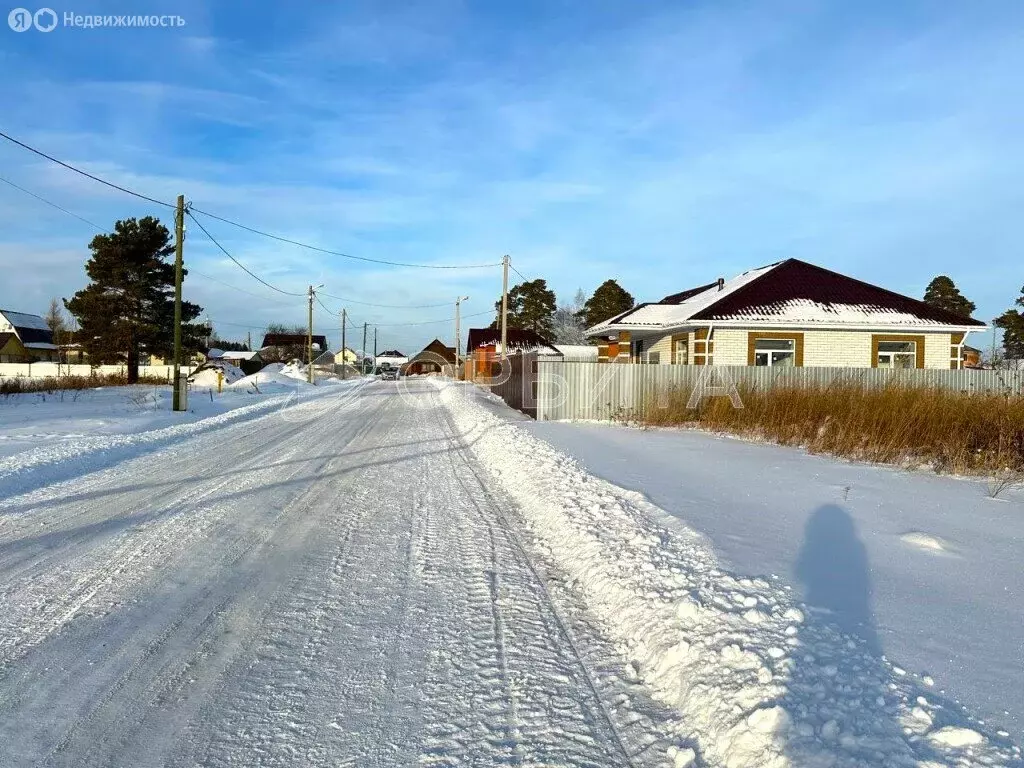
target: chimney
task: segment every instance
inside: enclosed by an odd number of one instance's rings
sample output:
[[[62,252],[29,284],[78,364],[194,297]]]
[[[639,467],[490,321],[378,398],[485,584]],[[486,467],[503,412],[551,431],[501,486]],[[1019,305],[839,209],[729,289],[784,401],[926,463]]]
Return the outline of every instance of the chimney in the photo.
[[[717,285],[718,291],[722,291],[724,288],[725,279],[721,277],[717,279]]]

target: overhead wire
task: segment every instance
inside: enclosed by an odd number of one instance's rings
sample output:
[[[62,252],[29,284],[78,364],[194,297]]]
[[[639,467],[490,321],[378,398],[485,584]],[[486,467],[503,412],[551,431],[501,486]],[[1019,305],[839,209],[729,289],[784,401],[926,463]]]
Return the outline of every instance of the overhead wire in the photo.
[[[111,188],[155,204],[171,208],[176,208],[176,204],[156,199],[122,186],[115,184],[58,159],[15,138],[1,131],[0,137],[9,141],[31,152],[71,171]]]
[[[194,212],[211,218],[257,235],[313,251],[355,260],[371,263],[410,268],[447,269],[473,269],[500,266],[500,263],[475,264],[464,265],[454,264],[429,264],[395,261],[359,256],[335,250],[324,248],[274,234],[198,208],[193,208]],[[34,154],[69,170],[106,186],[152,203],[174,209],[177,204],[159,200],[106,180],[59,159],[15,138],[0,130],[0,137]]]
[[[192,213],[191,209],[186,209],[187,213],[192,220],[209,239],[233,262],[250,276],[267,287],[281,294],[291,296],[304,296],[307,294],[287,291],[272,284],[260,277],[250,270],[233,256],[224,246],[220,244],[198,220]]]

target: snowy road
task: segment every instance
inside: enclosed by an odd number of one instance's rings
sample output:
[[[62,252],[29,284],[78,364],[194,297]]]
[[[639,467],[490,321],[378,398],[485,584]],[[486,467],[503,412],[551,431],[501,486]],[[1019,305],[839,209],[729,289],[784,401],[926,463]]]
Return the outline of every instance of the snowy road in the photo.
[[[0,766],[157,766],[652,765],[665,758],[644,711],[653,712],[635,684],[616,678],[622,662],[591,629],[584,612],[521,529],[517,510],[488,491],[476,460],[457,434],[435,388],[421,383],[401,398],[392,384],[374,383],[198,435],[78,479],[0,498]]]

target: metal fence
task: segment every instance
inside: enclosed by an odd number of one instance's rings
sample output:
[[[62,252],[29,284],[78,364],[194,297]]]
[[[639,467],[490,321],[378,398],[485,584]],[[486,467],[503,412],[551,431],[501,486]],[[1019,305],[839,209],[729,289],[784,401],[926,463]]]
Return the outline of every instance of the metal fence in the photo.
[[[607,420],[626,413],[635,413],[656,404],[663,404],[672,392],[689,394],[698,387],[727,387],[732,384],[741,390],[766,390],[776,387],[825,388],[838,385],[880,388],[894,385],[921,388],[934,388],[971,394],[991,393],[1016,397],[1024,396],[1024,370],[875,369],[871,368],[712,366],[605,364],[588,361],[569,361],[524,355],[510,358],[508,370],[491,389],[510,405],[542,420]]]
[[[11,378],[41,379],[74,376],[88,377],[95,375],[117,374],[126,375],[126,367],[122,365],[112,365],[92,366],[85,364],[60,364],[52,362],[36,362],[34,363],[0,363],[0,379]],[[174,366],[166,365],[139,366],[139,377],[163,379],[170,383]],[[197,366],[181,366],[181,371],[188,374]]]

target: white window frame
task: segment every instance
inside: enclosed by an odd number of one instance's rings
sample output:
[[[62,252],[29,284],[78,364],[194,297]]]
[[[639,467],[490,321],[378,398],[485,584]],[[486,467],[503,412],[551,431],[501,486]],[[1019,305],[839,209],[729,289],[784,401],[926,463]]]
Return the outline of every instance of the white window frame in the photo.
[[[754,355],[754,365],[757,367],[773,367],[775,366],[796,367],[796,349],[797,343],[795,337],[789,339],[767,338],[759,338],[755,340]],[[773,349],[769,348],[761,349],[759,348],[762,343],[769,344],[776,344],[780,342],[788,342],[792,345],[789,349]],[[776,355],[784,355],[792,360],[791,364],[786,365],[780,362],[784,357],[776,358]],[[759,355],[767,355],[767,363],[764,365],[759,365],[757,361]]]
[[[908,340],[906,341],[880,341],[878,344],[876,367],[891,369],[897,368],[895,362],[897,358],[904,358],[908,359],[910,364],[905,366],[899,366],[899,369],[916,369],[917,365],[917,340]],[[887,350],[883,351],[882,345],[908,345],[912,348],[908,351],[904,350]],[[883,363],[883,359],[887,360]]]

